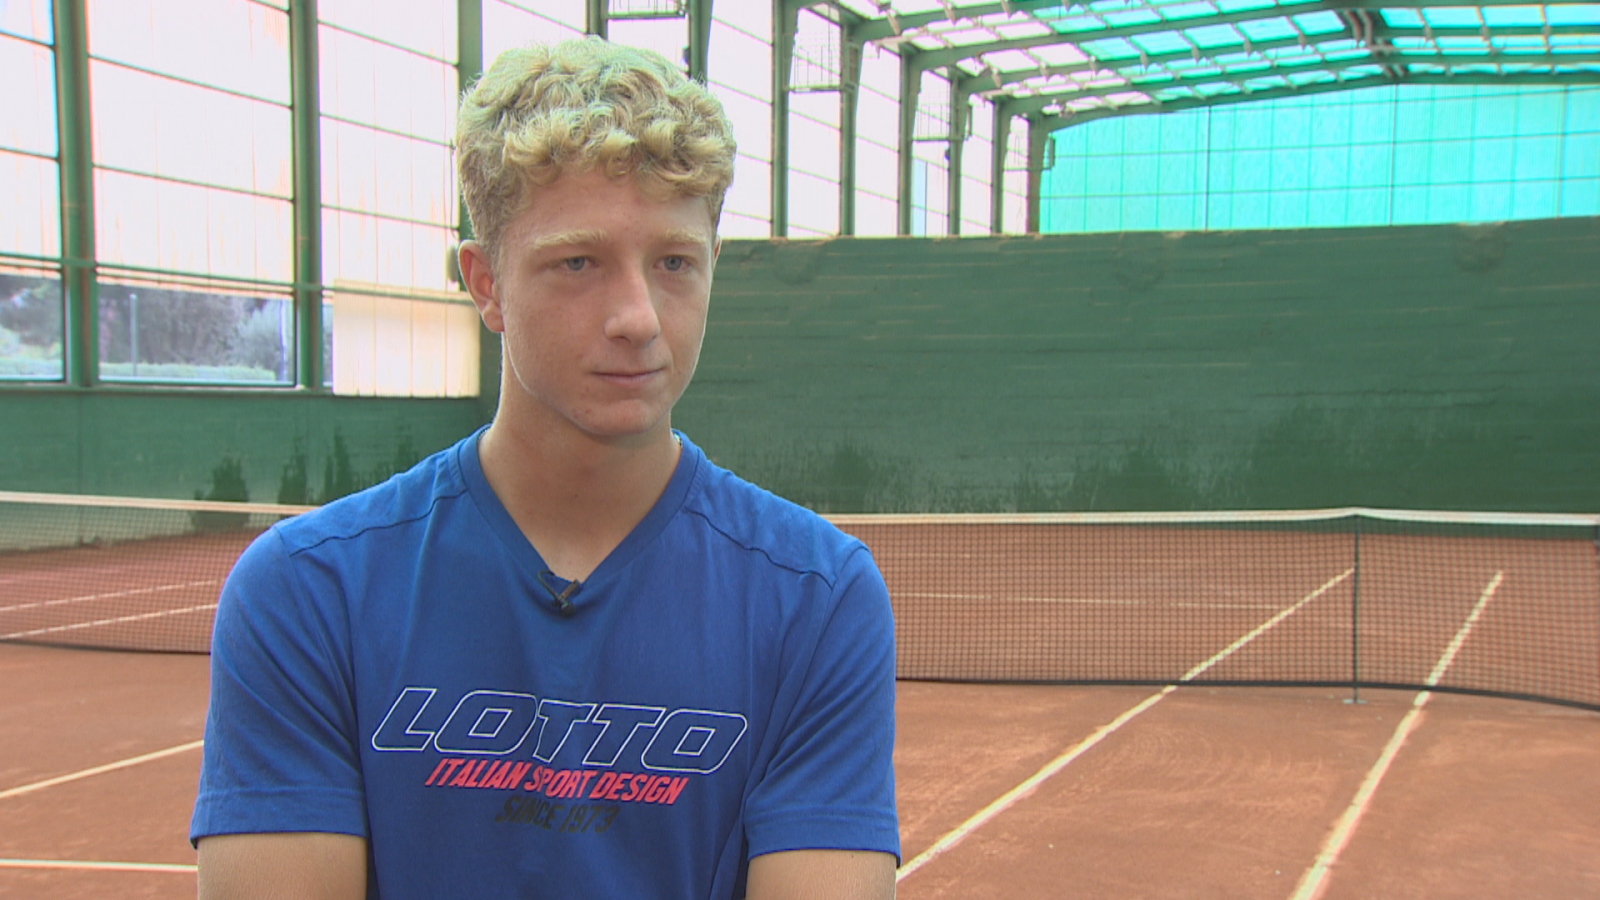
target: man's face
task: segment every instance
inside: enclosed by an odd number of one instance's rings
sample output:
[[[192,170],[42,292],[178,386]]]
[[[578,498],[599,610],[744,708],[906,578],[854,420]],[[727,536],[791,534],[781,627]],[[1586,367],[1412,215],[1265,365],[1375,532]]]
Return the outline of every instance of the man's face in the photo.
[[[598,171],[567,175],[533,192],[532,200],[506,229],[493,274],[468,277],[488,328],[504,335],[505,359],[513,378],[504,389],[519,392],[501,399],[501,414],[517,427],[569,429],[604,441],[648,437],[670,427],[670,411],[692,378],[701,347],[716,256],[720,249],[705,199],[691,196],[658,201],[642,193],[633,179],[611,180]]]

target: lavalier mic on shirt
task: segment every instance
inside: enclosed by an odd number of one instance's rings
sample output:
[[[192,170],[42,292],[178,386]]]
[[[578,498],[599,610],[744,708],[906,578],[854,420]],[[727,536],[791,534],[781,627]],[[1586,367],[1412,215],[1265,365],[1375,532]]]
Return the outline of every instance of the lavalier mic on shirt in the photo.
[[[581,581],[569,581],[561,590],[557,591],[545,577],[545,575],[556,577],[553,572],[545,572],[540,574],[540,581],[550,594],[558,612],[564,618],[569,618],[576,613],[576,606],[570,599],[572,595],[576,593],[581,586]]]

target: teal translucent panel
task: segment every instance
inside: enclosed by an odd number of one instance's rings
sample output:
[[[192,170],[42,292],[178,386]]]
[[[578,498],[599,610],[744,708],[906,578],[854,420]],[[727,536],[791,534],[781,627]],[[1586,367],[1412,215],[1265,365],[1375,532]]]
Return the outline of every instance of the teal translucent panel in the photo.
[[[1103,120],[1058,133],[1056,169],[1045,175],[1044,208],[1064,203],[1062,214],[1043,217],[1047,228],[1066,230],[1316,227],[1486,221],[1600,214],[1600,87],[1490,85],[1478,87],[1426,86],[1389,87],[1222,106],[1163,116],[1139,116]]]

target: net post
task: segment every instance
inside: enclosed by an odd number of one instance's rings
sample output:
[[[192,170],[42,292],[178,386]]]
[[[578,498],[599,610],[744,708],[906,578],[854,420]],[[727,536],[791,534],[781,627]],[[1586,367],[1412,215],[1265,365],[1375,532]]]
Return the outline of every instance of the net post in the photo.
[[[1353,555],[1351,621],[1351,681],[1352,697],[1345,702],[1352,704],[1361,704],[1359,668],[1360,658],[1359,619],[1360,601],[1361,553],[1362,516],[1361,511],[1356,511],[1352,514],[1353,520]]]

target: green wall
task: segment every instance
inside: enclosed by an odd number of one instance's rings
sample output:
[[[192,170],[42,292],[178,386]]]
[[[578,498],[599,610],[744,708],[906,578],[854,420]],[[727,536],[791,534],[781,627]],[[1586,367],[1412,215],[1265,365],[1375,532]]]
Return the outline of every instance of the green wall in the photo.
[[[867,239],[824,242],[728,242],[721,256],[701,368],[674,420],[719,462],[778,492],[828,511],[1232,509],[1343,506],[1546,511],[1600,511],[1600,218],[1462,226],[1194,233],[1137,233],[935,240]]]
[[[197,494],[262,502],[317,502],[372,484],[473,431],[483,420],[477,400],[418,400],[351,398],[284,393],[193,390],[14,390],[0,392],[0,489],[11,490],[193,499]],[[238,497],[237,475],[242,477],[247,498]]]
[[[1338,506],[1600,512],[1600,218],[1475,226],[948,239],[841,239],[828,242],[729,241],[722,251],[702,365],[674,420],[721,464],[798,501],[830,511],[1304,508]],[[485,420],[476,400],[385,400],[242,391],[13,389],[0,391],[0,489],[190,498],[226,487],[235,464],[253,501],[292,500],[296,484],[311,500],[363,486],[470,432]]]

